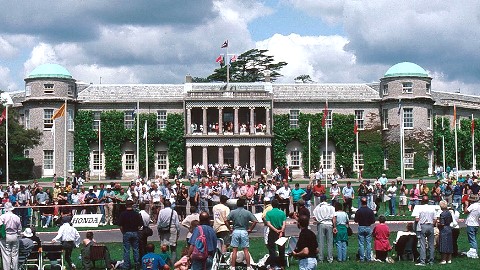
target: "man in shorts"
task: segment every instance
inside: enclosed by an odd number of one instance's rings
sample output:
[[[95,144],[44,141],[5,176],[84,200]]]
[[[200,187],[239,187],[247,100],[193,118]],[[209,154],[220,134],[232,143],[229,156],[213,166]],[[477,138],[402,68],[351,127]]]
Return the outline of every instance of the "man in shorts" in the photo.
[[[224,195],[220,195],[220,204],[215,205],[213,208],[213,228],[215,231],[218,238],[223,240],[222,247],[222,253],[225,253],[231,241],[230,231],[230,227],[227,221],[227,216],[229,215],[230,211],[229,207],[225,204],[227,204],[228,197]]]
[[[247,270],[253,270],[250,263],[251,259],[250,255],[248,251],[249,245],[249,239],[248,234],[252,232],[253,228],[256,226],[257,220],[253,214],[249,211],[244,208],[245,203],[245,199],[237,199],[237,209],[231,211],[227,218],[227,223],[229,227],[230,221],[233,226],[233,230],[231,242],[231,245],[233,249],[232,253],[231,262],[231,270],[235,270],[235,265],[238,249],[243,249],[245,256],[247,264]],[[248,225],[251,220],[252,224]]]

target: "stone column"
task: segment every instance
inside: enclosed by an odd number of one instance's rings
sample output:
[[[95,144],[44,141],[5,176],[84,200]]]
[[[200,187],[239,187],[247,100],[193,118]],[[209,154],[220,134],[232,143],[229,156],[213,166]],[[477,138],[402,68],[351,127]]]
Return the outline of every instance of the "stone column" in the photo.
[[[239,164],[239,148],[240,147],[236,146],[234,148],[234,168],[236,168]]]
[[[255,134],[255,128],[254,117],[254,113],[255,107],[250,107],[250,134]]]
[[[271,134],[271,125],[270,121],[271,123],[270,116],[270,108],[268,107],[264,108],[266,109],[266,134],[269,135]]]
[[[208,170],[208,148],[205,146],[203,146],[202,149],[202,162],[205,169]]]
[[[234,134],[239,134],[239,123],[238,119],[239,107],[234,107]]]
[[[187,126],[187,135],[188,135],[192,134],[191,125],[192,124],[191,121],[191,108],[188,108],[186,109],[187,113],[187,120],[186,118]]]
[[[266,168],[267,172],[270,172],[272,168],[271,165],[272,164],[271,159],[272,159],[271,154],[271,146],[266,146],[265,149],[265,170]]]
[[[192,160],[192,148],[189,146],[187,146],[186,149],[186,164],[185,173],[188,174],[188,173],[192,168],[193,167]]]
[[[252,166],[254,170],[256,170],[255,161],[255,146],[251,146],[250,149],[250,160],[249,165],[251,168]],[[253,176],[255,176],[255,171],[253,171]]]
[[[218,118],[218,125],[219,129],[218,130],[218,134],[223,134],[223,107],[219,107],[218,110],[219,115]]]
[[[203,130],[202,134],[206,135],[208,130],[207,119],[207,107],[202,107],[203,113]]]
[[[223,148],[224,147],[220,146],[218,148],[218,164],[221,166],[223,166],[224,161],[224,157]]]

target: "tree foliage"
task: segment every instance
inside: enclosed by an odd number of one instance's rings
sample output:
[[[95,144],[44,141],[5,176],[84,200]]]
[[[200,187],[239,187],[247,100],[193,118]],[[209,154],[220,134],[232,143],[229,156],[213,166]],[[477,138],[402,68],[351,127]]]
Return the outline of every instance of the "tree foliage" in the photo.
[[[19,116],[17,111],[9,107],[8,123],[9,133],[9,166],[10,172],[9,179],[22,180],[31,178],[34,164],[32,159],[24,157],[24,152],[26,149],[30,149],[39,144],[42,134],[38,129],[25,129],[18,120]],[[3,164],[6,164],[6,128],[5,130],[6,121],[3,121],[0,129],[0,161],[2,165],[0,167],[5,174],[5,168]],[[0,111],[4,111],[4,106],[0,106]]]
[[[314,81],[312,80],[310,75],[304,74],[302,75],[300,75],[295,78],[294,77],[294,81],[299,81],[303,83],[314,83]]]
[[[275,81],[278,77],[282,76],[279,71],[288,63],[284,62],[280,62],[276,63],[273,56],[267,54],[268,50],[251,49],[239,55],[236,61],[231,63],[229,71],[230,82],[260,82],[265,81],[266,75],[268,74],[271,81]],[[205,79],[195,77],[194,81],[198,82],[213,81],[220,81],[225,82],[227,75],[227,66],[222,61],[219,68],[215,69],[214,73],[210,75]]]

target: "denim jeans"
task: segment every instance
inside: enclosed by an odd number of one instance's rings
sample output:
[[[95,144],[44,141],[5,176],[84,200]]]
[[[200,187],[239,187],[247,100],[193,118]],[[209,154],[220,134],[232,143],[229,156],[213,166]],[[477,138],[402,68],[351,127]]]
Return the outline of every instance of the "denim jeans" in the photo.
[[[317,239],[319,252],[318,257],[318,261],[322,262],[324,258],[324,251],[325,241],[327,245],[327,261],[332,263],[333,259],[333,225],[323,224],[317,224]]]
[[[394,196],[392,196],[389,202],[390,215],[396,215],[396,197]]]
[[[41,216],[42,224],[42,226],[49,226],[52,220],[52,216],[50,215],[46,216]]]
[[[347,259],[347,242],[345,241],[338,241],[337,243],[336,241],[337,251],[337,257],[338,261],[346,261]]]
[[[477,250],[477,244],[476,237],[478,230],[478,226],[467,226],[467,233],[468,241],[470,245],[471,248]]]
[[[316,258],[304,258],[299,260],[299,270],[315,270],[317,267],[317,262]]]
[[[139,253],[139,241],[138,232],[125,232],[123,235],[123,246],[124,252],[123,257],[124,263],[123,261],[122,269],[128,269],[131,267],[130,254],[130,247],[133,250],[134,262],[138,266],[140,262]]]
[[[456,209],[458,212],[459,207],[461,210],[462,202],[461,204],[462,195],[453,195],[453,203],[457,204],[456,205]]]
[[[200,198],[200,205],[199,210],[200,212],[204,211],[208,213],[209,211],[208,204],[208,200],[205,198]]]
[[[208,256],[206,261],[192,260],[191,269],[192,270],[196,270],[211,269],[213,264],[213,258],[212,256]]]
[[[434,241],[434,228],[432,224],[422,224],[421,226],[420,239],[420,263],[427,263],[426,258],[426,242],[428,239],[429,256],[430,254],[429,258],[428,263],[433,263],[435,254]]]
[[[371,261],[371,251],[372,233],[372,229],[368,226],[359,226],[358,229],[358,233],[359,251],[359,255],[360,261]]]

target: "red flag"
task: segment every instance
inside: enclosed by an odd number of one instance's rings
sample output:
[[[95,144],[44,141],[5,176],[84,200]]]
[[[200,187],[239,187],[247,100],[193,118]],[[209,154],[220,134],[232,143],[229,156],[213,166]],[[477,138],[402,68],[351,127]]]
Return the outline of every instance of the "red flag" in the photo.
[[[222,55],[221,55],[217,57],[216,60],[217,63],[222,63],[223,62],[223,58]]]
[[[358,121],[354,120],[354,134],[357,134],[358,132],[358,127],[357,122]]]
[[[0,123],[1,125],[6,118],[6,108],[5,108],[2,113],[0,117]]]
[[[235,55],[233,55],[230,60],[231,64],[232,62],[236,62],[237,58],[237,56]]]
[[[222,43],[221,48],[225,48],[228,47],[228,40],[225,40],[223,44]]]
[[[471,125],[471,133],[474,134],[475,124],[473,117],[472,116]]]
[[[322,127],[325,127],[328,114],[328,101],[327,103],[326,101],[325,106],[322,119]]]

